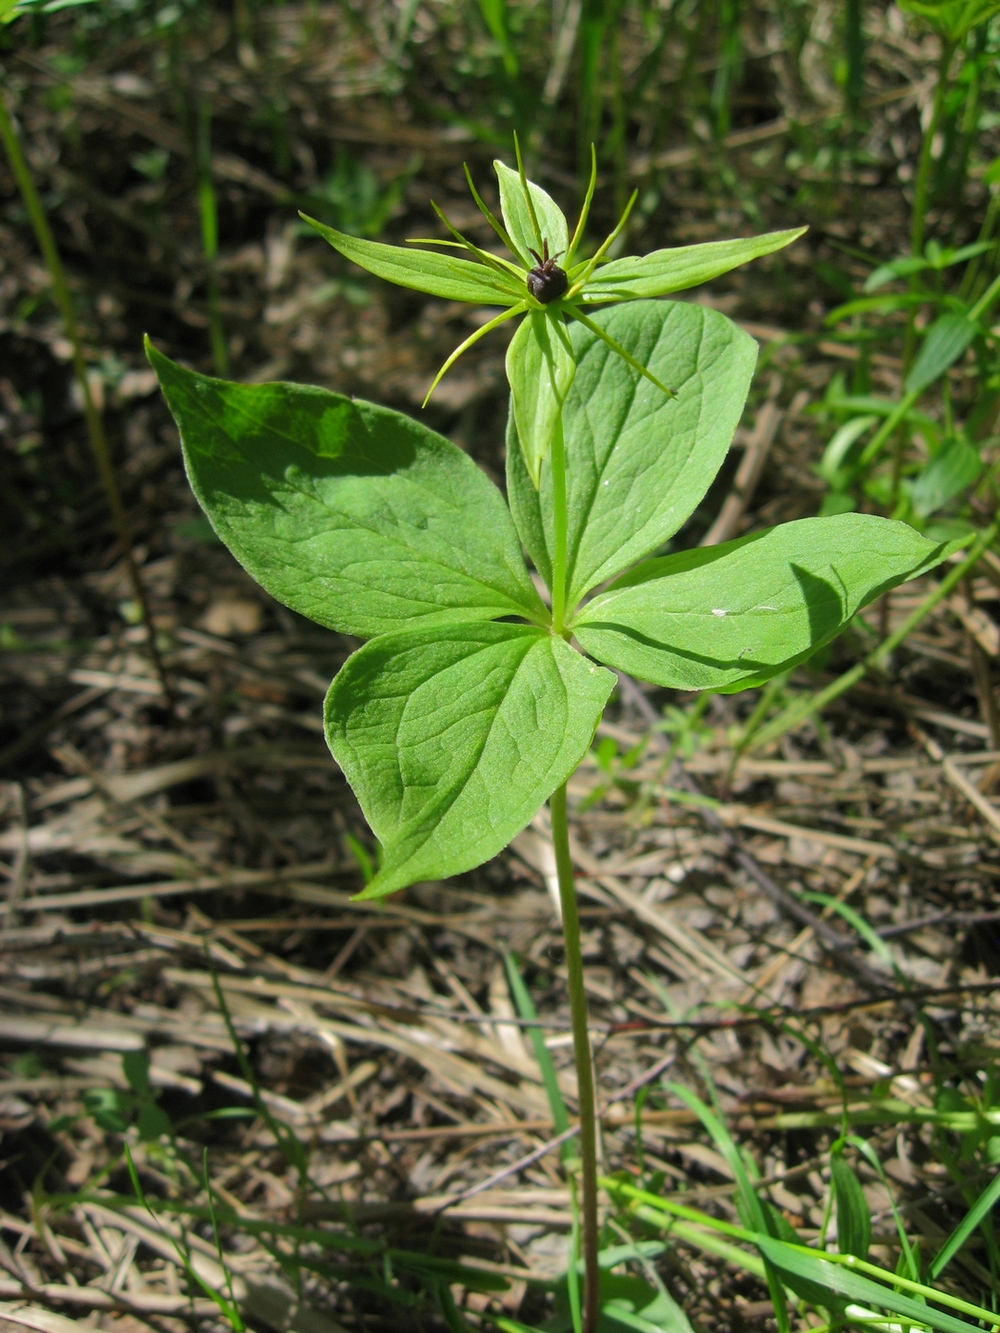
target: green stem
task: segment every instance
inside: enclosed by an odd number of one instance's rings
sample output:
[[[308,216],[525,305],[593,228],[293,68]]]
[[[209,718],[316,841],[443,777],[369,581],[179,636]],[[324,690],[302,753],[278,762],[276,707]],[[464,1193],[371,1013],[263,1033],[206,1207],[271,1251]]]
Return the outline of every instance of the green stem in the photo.
[[[211,109],[208,101],[204,100],[199,109],[197,153],[198,163],[198,189],[203,251],[206,267],[206,280],[210,338],[214,368],[217,376],[224,378],[229,373],[228,350],[221,314],[216,263],[218,255],[218,227],[217,204],[211,165]]]
[[[568,837],[566,783],[555,791],[550,799],[551,828],[557,868],[570,1002],[574,1055],[578,1086],[580,1156],[581,1160],[582,1242],[585,1280],[582,1333],[595,1333],[599,1309],[598,1223],[597,1194],[597,1144],[594,1077],[589,1035],[578,907]]]
[[[990,307],[1000,294],[1000,275],[999,273],[967,313],[970,321],[975,322],[987,314]]]
[[[883,662],[972,569],[1000,531],[1000,514],[990,525],[979,534],[966,557],[947,574],[913,613],[891,634],[861,661],[821,691],[791,706],[758,732],[751,749],[760,749],[823,708],[851,688],[871,670],[880,666]]]
[[[923,392],[923,388],[909,392],[904,395],[866,446],[858,460],[858,470],[863,471],[876,459],[883,445],[901,423]]]
[[[948,83],[948,73],[955,45],[943,37],[930,122],[923,136],[915,184],[910,243],[912,256],[920,256],[923,251],[933,155],[933,146],[940,122]],[[898,500],[907,437],[904,431],[899,430],[894,443],[890,508],[894,511]],[[904,378],[913,361],[917,343],[916,310],[914,305],[908,314],[904,344],[903,360]],[[918,290],[919,282],[918,275],[910,279],[910,291]]]
[[[118,485],[104,428],[90,388],[79,330],[65,272],[56,243],[4,98],[0,92],[0,134],[10,165],[24,202],[51,281],[53,294],[62,318],[65,333],[71,346],[73,371],[81,392],[90,443],[135,600],[141,609],[151,661],[167,701],[171,703],[173,697],[156,641],[155,631],[145,590],[135,561],[130,529]]]
[[[552,477],[553,511],[552,598],[553,631],[560,635],[564,632],[566,617],[567,505],[565,459],[565,448],[561,415],[560,415],[550,449],[550,462]]]
[[[933,145],[939,126],[948,85],[948,73],[954,51],[954,44],[942,37],[942,49],[938,67],[938,74],[934,95],[931,118],[922,140],[915,187],[911,229],[911,253],[916,256],[922,255],[932,162]]]

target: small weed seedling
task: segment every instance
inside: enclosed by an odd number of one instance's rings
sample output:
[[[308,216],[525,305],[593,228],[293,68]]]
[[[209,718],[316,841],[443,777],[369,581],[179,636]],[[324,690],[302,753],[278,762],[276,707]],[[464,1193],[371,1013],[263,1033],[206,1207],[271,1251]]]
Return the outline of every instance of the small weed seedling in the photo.
[[[566,782],[588,749],[619,670],[664,687],[730,692],[761,684],[836,636],[857,610],[888,589],[936,565],[950,552],[903,523],[854,513],[794,522],[718,546],[657,556],[702,499],[725,457],[748,393],[758,351],[752,339],[724,316],[699,304],[658,300],[793,242],[799,229],[603,262],[612,237],[586,262],[575,259],[586,222],[586,207],[573,235],[555,201],[518,171],[497,163],[502,220],[483,210],[517,262],[500,259],[459,236],[448,242],[465,256],[392,247],[317,227],[343,255],[380,276],[438,297],[503,307],[469,342],[509,319],[523,317],[506,356],[513,400],[508,435],[508,503],[466,453],[415,420],[379,406],[298,384],[241,385],[201,376],[148,351],[180,430],[191,484],[218,534],[255,579],[287,606],[333,629],[368,640],[343,666],[324,705],[327,740],[382,847],[380,865],[361,896],[376,899],[418,881],[460,874],[498,854],[548,800],[559,878],[579,1093],[584,1333],[594,1333],[600,1305],[594,1095],[577,906],[568,842]],[[551,591],[550,611],[530,578],[522,546]]]

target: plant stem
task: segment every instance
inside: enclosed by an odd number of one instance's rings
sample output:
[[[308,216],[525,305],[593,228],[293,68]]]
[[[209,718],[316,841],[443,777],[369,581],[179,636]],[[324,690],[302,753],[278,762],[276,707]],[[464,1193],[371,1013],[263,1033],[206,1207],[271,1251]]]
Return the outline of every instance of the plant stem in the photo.
[[[555,791],[550,799],[551,828],[557,868],[571,1012],[574,1057],[578,1084],[580,1157],[581,1162],[582,1242],[585,1278],[582,1333],[595,1333],[599,1309],[599,1289],[596,1130],[594,1075],[588,1028],[588,1016],[585,990],[578,907],[569,847],[566,783]]]
[[[865,447],[858,461],[858,470],[862,471],[874,462],[886,440],[900,425],[907,414],[916,403],[923,392],[923,388],[907,392],[897,404],[873,437]]]
[[[939,126],[948,84],[948,74],[954,50],[954,44],[943,37],[930,121],[923,136],[915,186],[911,230],[911,255],[920,256],[923,250],[932,161],[933,145]]]
[[[228,350],[220,310],[218,280],[215,266],[218,254],[218,233],[217,204],[211,165],[211,105],[205,98],[199,107],[197,151],[198,169],[198,190],[203,252],[205,262],[210,338],[214,368],[217,376],[224,378],[229,373]]]
[[[53,294],[61,315],[66,336],[71,346],[73,371],[82,396],[85,418],[92,451],[103,487],[135,600],[141,610],[151,662],[168,703],[172,703],[173,697],[158,648],[146,593],[135,561],[130,529],[118,485],[105,432],[88,380],[81,340],[66,276],[55,240],[4,98],[0,92],[0,134],[10,165],[24,202],[51,281]]]
[[[911,255],[919,257],[923,253],[934,143],[942,115],[948,83],[948,74],[955,45],[942,36],[942,48],[939,60],[930,121],[923,136],[915,183],[910,240]],[[905,431],[898,430],[894,444],[890,507],[894,511],[898,500],[907,437]],[[917,344],[916,307],[911,307],[907,320],[903,356],[904,379],[912,364]],[[917,291],[920,278],[915,274],[910,280],[910,291]]]
[[[749,749],[759,749],[816,713],[851,688],[871,670],[879,666],[974,567],[983,553],[993,542],[1000,531],[1000,514],[987,529],[980,532],[965,558],[947,574],[920,605],[899,627],[861,661],[821,691],[791,706],[758,732]]]

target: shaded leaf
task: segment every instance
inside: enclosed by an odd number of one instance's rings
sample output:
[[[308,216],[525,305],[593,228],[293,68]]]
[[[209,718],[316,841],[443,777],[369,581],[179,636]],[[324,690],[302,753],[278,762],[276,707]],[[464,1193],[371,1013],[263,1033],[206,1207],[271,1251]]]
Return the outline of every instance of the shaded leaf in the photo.
[[[576,372],[576,364],[568,330],[559,311],[531,310],[522,321],[509,344],[506,357],[506,370],[511,389],[511,406],[525,463],[534,487],[539,487],[542,463],[548,455],[561,417],[564,402]]]
[[[928,541],[906,524],[859,513],[843,515],[797,521],[712,548],[691,550],[646,562],[582,608],[573,626],[579,642],[597,659],[646,681],[673,688],[731,690],[755,685],[808,656],[838,634],[855,612],[891,587],[936,565],[950,549]]]
[[[517,615],[544,621],[546,614],[525,567],[516,533],[502,496],[470,458],[444,438],[402,414],[315,388],[294,384],[238,385],[200,375],[174,364],[149,345],[148,354],[180,429],[189,479],[216,532],[250,574],[278,600],[323,625],[364,638],[418,620],[427,623]]]
[[[440,878],[470,869],[499,852],[571,773],[588,748],[616,677],[584,659],[560,638],[530,626],[487,623],[404,630],[375,639],[350,658],[332,684],[326,701],[326,737],[383,849],[381,868],[362,896],[377,898],[422,878]]]
[[[146,1097],[151,1096],[152,1092],[149,1074],[150,1064],[148,1052],[144,1049],[125,1052],[122,1057],[122,1069],[125,1077],[132,1091],[140,1096]]]
[[[130,1095],[111,1088],[91,1088],[84,1093],[84,1104],[86,1111],[100,1128],[110,1133],[123,1134],[128,1128],[136,1100]]]
[[[161,1107],[152,1101],[141,1103],[138,1111],[137,1120],[137,1126],[140,1137],[144,1142],[149,1142],[172,1134],[172,1126],[169,1116]]]

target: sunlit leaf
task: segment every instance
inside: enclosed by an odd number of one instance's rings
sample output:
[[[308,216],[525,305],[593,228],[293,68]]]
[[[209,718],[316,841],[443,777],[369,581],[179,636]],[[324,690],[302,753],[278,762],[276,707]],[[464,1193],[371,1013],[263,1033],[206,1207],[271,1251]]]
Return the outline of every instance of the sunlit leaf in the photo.
[[[592,333],[575,323],[570,332],[578,369],[563,412],[567,478],[567,534],[568,604],[572,608],[590,588],[613,577],[663,545],[689,517],[710,486],[726,454],[744,406],[757,356],[756,342],[723,315],[695,303],[641,301],[594,312],[593,319],[677,394],[671,399],[629,367]],[[538,493],[519,457],[520,417],[515,429],[508,432],[508,494],[520,535],[536,567],[549,582],[554,539],[551,477],[545,469]]]
[[[519,289],[513,276],[506,278],[484,264],[436,252],[388,245],[343,233],[302,214],[303,219],[343,256],[372,274],[395,284],[446,299],[481,304],[511,306],[524,299],[524,291]]]
[[[714,547],[696,549],[646,562],[580,609],[573,627],[580,644],[601,662],[664,687],[729,691],[758,684],[806,657],[838,634],[855,612],[892,586],[931,568],[948,554],[948,548],[926,540],[908,525],[864,514],[846,514],[834,517],[799,520]]]
[[[599,268],[584,290],[584,300],[588,303],[661,296],[702,284],[741,265],[786,247],[804,234],[807,228],[802,227],[749,238],[714,242],[655,251],[643,256],[631,256],[615,260]]]
[[[535,265],[531,250],[542,252],[542,242],[547,240],[549,256],[564,255],[569,243],[568,225],[564,214],[552,198],[538,185],[527,182],[541,236],[536,235],[519,174],[497,159],[494,164],[498,180],[503,218],[506,229],[523,263],[529,268]]]
[[[899,7],[905,11],[924,18],[943,36],[953,43],[957,43],[974,28],[987,21],[1000,11],[1000,4],[995,0],[899,0]]]
[[[148,354],[180,429],[189,481],[217,533],[252,576],[278,600],[323,625],[365,638],[418,620],[428,624],[511,615],[542,621],[547,617],[526,569],[510,514],[498,490],[469,457],[443,437],[405,415],[313,387],[294,384],[239,385],[203,376],[173,363],[149,345]]]

